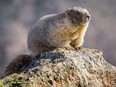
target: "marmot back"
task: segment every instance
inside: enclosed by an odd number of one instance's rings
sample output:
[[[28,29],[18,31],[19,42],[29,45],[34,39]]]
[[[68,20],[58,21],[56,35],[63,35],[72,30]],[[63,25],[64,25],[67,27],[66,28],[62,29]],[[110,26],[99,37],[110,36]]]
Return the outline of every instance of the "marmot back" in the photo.
[[[85,33],[88,26],[90,20],[90,16],[89,12],[85,9],[79,7],[76,7],[69,9],[65,11],[61,12],[57,14],[53,14],[45,16],[39,19],[35,25],[32,28],[29,32],[28,37],[28,47],[32,55],[36,55],[40,53],[50,51],[56,48],[60,48],[73,49],[73,48],[77,49],[82,46]]]

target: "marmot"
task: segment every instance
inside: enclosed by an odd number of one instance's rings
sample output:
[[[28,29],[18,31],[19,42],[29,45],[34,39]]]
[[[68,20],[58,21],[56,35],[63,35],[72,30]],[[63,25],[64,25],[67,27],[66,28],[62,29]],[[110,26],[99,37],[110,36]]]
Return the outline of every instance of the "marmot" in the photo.
[[[56,48],[76,49],[80,48],[83,45],[84,37],[86,31],[91,17],[89,13],[86,9],[79,7],[75,7],[68,9],[62,12],[55,14],[48,15],[40,18],[33,26],[30,30],[28,36],[28,42],[27,40],[29,50],[31,54],[32,55],[21,55],[17,57],[10,63],[5,72],[5,76],[9,75],[13,73],[18,73],[23,66],[25,66],[26,62],[30,62],[28,61],[31,60],[32,56],[35,56],[41,53],[50,51]]]

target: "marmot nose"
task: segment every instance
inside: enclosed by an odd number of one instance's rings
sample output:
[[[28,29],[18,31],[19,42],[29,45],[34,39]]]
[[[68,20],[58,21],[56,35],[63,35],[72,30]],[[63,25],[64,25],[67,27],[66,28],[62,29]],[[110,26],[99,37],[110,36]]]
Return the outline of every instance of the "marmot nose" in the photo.
[[[85,16],[89,19],[90,19],[90,15]]]
[[[91,18],[91,17],[89,13],[90,12],[86,12],[84,15],[87,20],[89,21]]]
[[[91,18],[92,17],[88,14],[84,14],[82,18],[84,23],[87,23]]]

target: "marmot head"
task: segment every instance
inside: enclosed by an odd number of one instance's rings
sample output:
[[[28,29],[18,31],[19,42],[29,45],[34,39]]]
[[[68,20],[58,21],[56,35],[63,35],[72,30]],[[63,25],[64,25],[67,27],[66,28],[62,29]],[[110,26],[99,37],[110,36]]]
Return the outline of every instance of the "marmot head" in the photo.
[[[67,10],[63,12],[63,15],[68,18],[68,19],[71,23],[73,25],[77,25],[77,26],[81,24],[83,25],[89,22],[91,18],[90,14],[89,13],[86,9],[79,7],[72,7],[74,8],[67,9]]]

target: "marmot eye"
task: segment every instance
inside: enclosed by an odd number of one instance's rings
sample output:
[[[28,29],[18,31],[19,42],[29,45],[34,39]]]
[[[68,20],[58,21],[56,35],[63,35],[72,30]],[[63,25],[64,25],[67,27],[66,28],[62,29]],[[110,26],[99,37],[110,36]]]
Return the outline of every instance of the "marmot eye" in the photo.
[[[67,14],[70,15],[73,13],[69,10],[67,10]]]
[[[80,15],[82,14],[78,11],[71,10],[66,13],[69,15]]]

